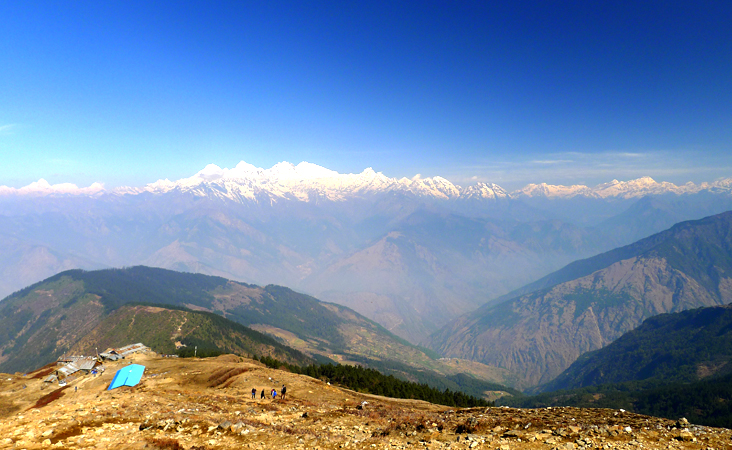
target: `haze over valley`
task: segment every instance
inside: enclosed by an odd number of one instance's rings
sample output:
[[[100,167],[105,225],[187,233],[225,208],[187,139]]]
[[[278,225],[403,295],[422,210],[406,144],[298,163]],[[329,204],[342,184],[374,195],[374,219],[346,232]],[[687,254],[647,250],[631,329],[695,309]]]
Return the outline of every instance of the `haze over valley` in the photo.
[[[139,188],[125,187],[109,190],[37,183],[19,189],[1,188],[0,245],[5,251],[0,259],[2,296],[63,270],[145,265],[215,275],[250,283],[285,285],[325,300],[351,307],[413,343],[419,343],[454,318],[540,278],[569,263],[643,238],[679,222],[732,209],[732,179],[679,186],[646,178],[624,182],[613,181],[596,187],[532,185],[509,193],[496,184],[481,183],[463,187],[441,178],[394,179],[368,168],[359,174],[341,174],[310,163],[281,163],[264,170],[242,162],[231,170],[209,165],[193,176],[172,182],[165,179]]]

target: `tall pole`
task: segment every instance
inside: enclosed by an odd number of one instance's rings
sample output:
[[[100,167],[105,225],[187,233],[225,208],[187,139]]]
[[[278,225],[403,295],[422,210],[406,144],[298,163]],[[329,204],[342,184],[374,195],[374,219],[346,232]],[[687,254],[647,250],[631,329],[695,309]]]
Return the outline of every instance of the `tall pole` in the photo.
[[[197,355],[197,346],[195,346],[194,349],[194,359]]]

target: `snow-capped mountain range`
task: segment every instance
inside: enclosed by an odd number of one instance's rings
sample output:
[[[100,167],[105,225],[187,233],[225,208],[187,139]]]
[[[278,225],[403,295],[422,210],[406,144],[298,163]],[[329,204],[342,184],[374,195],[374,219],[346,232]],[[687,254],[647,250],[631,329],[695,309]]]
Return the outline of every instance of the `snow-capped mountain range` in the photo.
[[[39,180],[21,188],[13,188],[5,186],[0,186],[0,196],[19,195],[44,196],[45,195],[97,195],[105,192],[104,186],[100,183],[96,183],[84,188],[80,188],[76,185],[71,183],[63,183],[52,185],[44,179]]]
[[[234,169],[220,168],[212,163],[191,177],[175,181],[164,179],[140,188],[119,188],[112,191],[117,194],[133,194],[147,192],[158,194],[177,191],[203,196],[210,195],[236,200],[257,200],[263,193],[272,198],[292,199],[307,201],[317,198],[339,201],[354,197],[391,191],[404,192],[440,199],[454,199],[466,195],[479,195],[491,198],[508,196],[506,192],[498,186],[482,184],[466,190],[441,177],[425,178],[391,178],[369,168],[358,174],[342,174],[308,162],[302,162],[296,165],[286,162],[281,162],[268,169],[259,168],[242,161]]]
[[[296,164],[281,162],[268,169],[259,168],[242,161],[230,169],[211,164],[192,176],[175,181],[160,180],[142,187],[120,187],[107,191],[100,182],[82,188],[70,183],[50,185],[44,178],[19,189],[0,185],[0,196],[21,195],[37,196],[60,195],[134,195],[143,193],[162,194],[174,191],[201,196],[211,196],[238,201],[258,201],[264,197],[271,200],[284,199],[307,201],[318,199],[340,201],[355,197],[387,192],[400,192],[442,200],[465,199],[477,199],[488,200],[542,197],[547,198],[620,198],[627,199],[667,193],[681,194],[693,194],[705,191],[717,193],[732,192],[732,177],[709,183],[676,185],[669,182],[658,182],[649,177],[626,181],[615,180],[592,187],[581,185],[570,185],[531,184],[510,193],[496,184],[480,182],[474,185],[462,187],[438,176],[427,178],[391,178],[369,168],[358,174],[344,174],[307,162]]]
[[[283,162],[265,170],[243,162],[230,169],[210,164],[192,176],[175,181],[161,180],[144,186],[109,189],[97,183],[81,188],[70,183],[52,185],[43,179],[21,188],[0,187],[0,297],[69,268],[91,269],[143,265],[221,276],[249,283],[286,285],[325,300],[350,306],[403,337],[418,342],[456,316],[540,278],[570,262],[636,241],[680,222],[732,210],[732,178],[711,183],[676,185],[647,178],[612,182],[593,187],[532,184],[512,192],[485,182],[461,187],[441,177],[391,178],[370,168],[356,174],[342,174],[304,161],[296,165]]]

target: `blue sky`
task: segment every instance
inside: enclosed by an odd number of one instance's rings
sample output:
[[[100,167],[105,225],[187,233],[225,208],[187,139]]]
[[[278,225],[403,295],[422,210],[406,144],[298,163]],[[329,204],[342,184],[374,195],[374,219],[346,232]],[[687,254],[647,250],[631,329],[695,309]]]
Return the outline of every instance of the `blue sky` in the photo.
[[[70,182],[85,186],[99,180],[109,187],[188,177],[209,163],[232,168],[240,159],[265,168],[284,160],[296,163],[304,160],[343,172],[359,172],[369,166],[390,176],[440,175],[463,185],[475,180],[494,181],[510,189],[531,182],[591,184],[646,175],[672,182],[709,181],[732,174],[732,2],[486,2],[480,1],[350,2],[208,2],[66,1],[62,2],[0,2],[0,185],[19,187],[43,177],[52,183]]]

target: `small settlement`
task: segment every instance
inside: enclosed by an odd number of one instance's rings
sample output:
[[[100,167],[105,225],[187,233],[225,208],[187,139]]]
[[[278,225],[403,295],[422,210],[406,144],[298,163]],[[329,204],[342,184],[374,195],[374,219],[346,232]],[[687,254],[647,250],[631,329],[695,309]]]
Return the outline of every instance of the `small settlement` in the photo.
[[[103,362],[106,360],[111,361],[116,361],[134,353],[146,353],[152,350],[141,343],[138,343],[118,348],[110,348],[100,353],[96,356],[69,356],[65,355],[57,359],[57,368],[42,381],[49,383],[57,382],[61,387],[81,376],[90,374],[95,375],[99,373],[103,373],[105,369]]]

